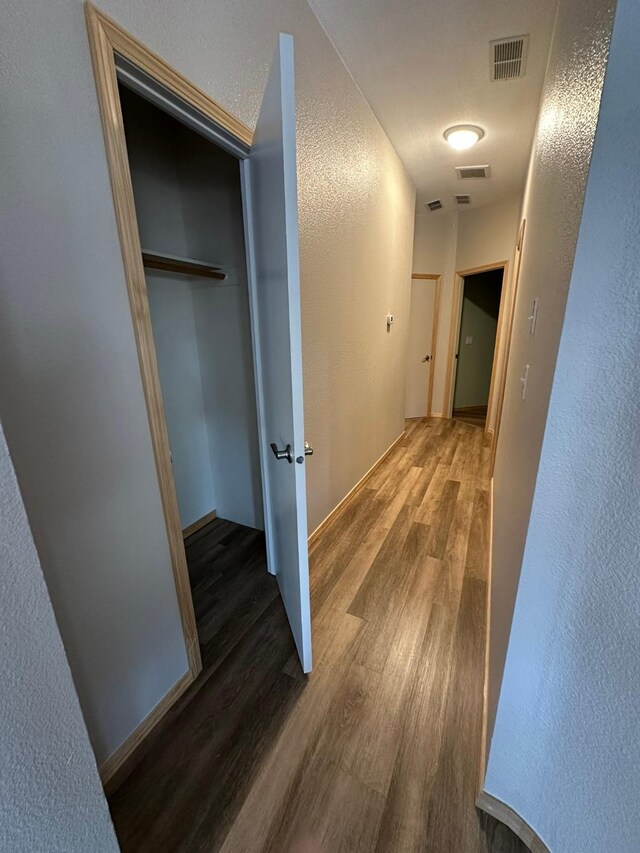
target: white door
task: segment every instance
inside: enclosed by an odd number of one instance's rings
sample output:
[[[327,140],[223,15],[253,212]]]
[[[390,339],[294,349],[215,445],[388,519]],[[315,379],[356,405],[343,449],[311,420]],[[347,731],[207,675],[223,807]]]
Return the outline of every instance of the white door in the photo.
[[[265,497],[265,518],[268,535],[270,569],[276,576],[303,670],[309,673],[312,663],[305,471],[298,232],[293,38],[289,35],[281,34],[266,87],[249,158],[245,161],[246,213],[249,223],[249,252],[252,271],[252,300],[254,312],[254,344],[258,385]]]
[[[409,348],[406,387],[406,418],[424,417],[428,415],[430,379],[434,353],[431,351],[433,336],[436,284],[436,279],[412,279],[409,330]]]

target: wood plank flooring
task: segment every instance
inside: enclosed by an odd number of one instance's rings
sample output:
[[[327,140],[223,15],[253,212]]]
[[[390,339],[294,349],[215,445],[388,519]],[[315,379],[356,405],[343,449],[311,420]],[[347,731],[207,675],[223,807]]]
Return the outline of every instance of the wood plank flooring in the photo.
[[[302,676],[274,579],[266,574],[260,533],[219,521],[187,543],[204,658],[204,673],[168,717],[128,777],[109,800],[122,851],[216,851],[252,853],[289,851],[301,837],[315,839],[316,849],[333,853],[424,851],[431,853],[521,853],[526,849],[509,830],[474,809],[479,757],[484,647],[489,450],[482,430],[453,420],[427,419],[408,422],[406,435],[354,499],[317,540],[310,555],[315,671]]]
[[[476,406],[454,409],[453,414],[453,418],[468,424],[480,427],[484,427],[486,422],[487,410],[487,405],[482,406]]]

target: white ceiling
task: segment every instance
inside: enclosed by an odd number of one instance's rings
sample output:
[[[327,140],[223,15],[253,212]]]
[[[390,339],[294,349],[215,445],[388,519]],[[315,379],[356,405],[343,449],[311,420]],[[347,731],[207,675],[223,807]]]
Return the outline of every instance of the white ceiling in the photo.
[[[417,186],[419,210],[424,202],[440,197],[447,211],[455,208],[454,193],[470,193],[474,207],[498,201],[523,189],[556,10],[555,0],[380,0],[309,0],[311,7],[369,103]],[[490,82],[490,41],[530,33],[529,51],[525,76],[517,80]],[[475,124],[485,129],[485,137],[470,150],[455,153],[442,138],[444,130],[454,124]],[[490,164],[492,177],[482,180],[459,180],[453,166]]]

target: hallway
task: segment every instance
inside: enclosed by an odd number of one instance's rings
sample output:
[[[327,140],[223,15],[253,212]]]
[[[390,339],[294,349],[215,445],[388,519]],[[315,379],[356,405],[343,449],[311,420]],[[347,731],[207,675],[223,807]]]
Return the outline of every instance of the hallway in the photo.
[[[267,583],[264,610],[252,598],[253,626],[215,667],[209,666],[171,715],[145,757],[109,801],[122,850],[287,851],[294,840],[305,832],[320,840],[325,851],[430,851],[434,853],[515,853],[526,849],[507,829],[474,810],[478,773],[484,658],[489,451],[483,430],[453,420],[427,419],[408,422],[406,435],[340,516],[323,533],[310,551],[315,667],[309,679],[301,677],[280,601]]]

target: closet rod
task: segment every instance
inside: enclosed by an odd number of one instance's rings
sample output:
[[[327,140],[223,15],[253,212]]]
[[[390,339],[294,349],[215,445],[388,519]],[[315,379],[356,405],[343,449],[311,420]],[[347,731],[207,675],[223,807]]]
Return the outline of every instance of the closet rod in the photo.
[[[144,249],[142,251],[143,265],[148,268],[208,278],[223,281],[226,279],[226,274],[219,268],[213,265],[201,261],[164,254]]]

